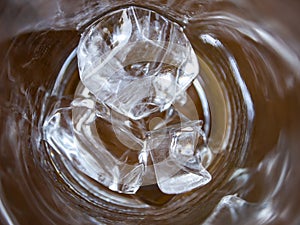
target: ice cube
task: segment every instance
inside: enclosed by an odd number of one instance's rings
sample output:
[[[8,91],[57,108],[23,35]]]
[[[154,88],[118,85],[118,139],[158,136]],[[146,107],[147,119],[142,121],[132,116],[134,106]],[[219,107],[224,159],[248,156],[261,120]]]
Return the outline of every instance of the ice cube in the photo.
[[[156,111],[163,111],[173,103],[177,96],[184,92],[199,72],[199,68],[196,55],[182,28],[176,23],[150,10],[131,6],[108,14],[88,27],[81,37],[77,52],[80,79],[90,92],[94,94],[98,100],[103,102],[115,111],[132,119],[140,119],[145,117]]]
[[[142,183],[145,164],[142,160],[143,158],[139,157],[140,151],[135,150],[121,144],[117,146],[117,137],[113,142],[115,146],[110,145],[99,138],[99,134],[96,126],[96,122],[99,106],[96,108],[96,102],[92,99],[81,99],[77,98],[70,102],[68,107],[63,107],[58,104],[55,106],[53,111],[46,119],[43,128],[44,138],[50,146],[51,151],[55,151],[62,157],[68,160],[67,165],[71,165],[77,170],[95,180],[114,191],[127,194],[133,194],[138,190]],[[122,139],[134,143],[142,149],[144,144],[132,135],[126,132],[131,129],[124,126],[118,123],[117,128],[124,127]],[[112,124],[106,119],[107,127],[112,127]],[[118,149],[121,145],[122,150]]]
[[[202,186],[206,184],[211,180],[211,176],[201,163],[200,150],[199,152],[200,145],[204,145],[203,138],[203,133],[201,130],[201,125],[202,121],[191,121],[180,124],[169,126],[164,129],[151,131],[149,134],[148,146],[153,164],[155,172],[157,183],[161,191],[167,194],[180,194]]]

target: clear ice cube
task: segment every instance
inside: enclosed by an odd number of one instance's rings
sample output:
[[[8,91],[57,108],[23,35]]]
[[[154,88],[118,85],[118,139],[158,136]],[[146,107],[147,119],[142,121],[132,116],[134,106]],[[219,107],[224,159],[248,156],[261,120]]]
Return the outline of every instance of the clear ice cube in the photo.
[[[201,165],[201,154],[200,149],[206,144],[204,140],[205,139],[204,134],[201,128],[202,121],[191,121],[180,124],[169,126],[164,129],[151,131],[149,134],[148,147],[149,148],[155,172],[157,183],[161,191],[167,194],[180,194],[202,186],[206,184],[211,180],[211,176],[207,170]]]
[[[182,28],[176,23],[150,10],[137,7],[130,7],[118,10],[108,14],[88,27],[82,36],[77,50],[77,54],[80,78],[83,83],[96,98],[104,103],[114,110],[133,119],[140,119],[145,117],[156,111],[162,111],[169,107],[178,95],[182,94],[197,75],[199,71],[198,61],[195,53]]]
[[[95,122],[97,115],[95,108],[96,102],[91,99],[76,99],[67,107],[60,107],[58,104],[55,109],[46,120],[44,126],[44,138],[54,151],[71,162],[75,168],[112,190],[122,193],[131,194],[135,193],[139,188],[142,183],[144,168],[144,163],[139,160],[139,152],[122,145],[123,148],[121,152],[117,153],[102,142],[99,138],[97,129]],[[130,139],[134,135],[126,135],[126,139]],[[138,145],[141,142],[136,142],[136,137],[132,142]]]

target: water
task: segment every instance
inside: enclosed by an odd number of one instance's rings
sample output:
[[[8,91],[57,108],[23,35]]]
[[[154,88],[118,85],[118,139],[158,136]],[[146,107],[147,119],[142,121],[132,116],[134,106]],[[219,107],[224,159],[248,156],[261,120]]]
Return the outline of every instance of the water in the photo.
[[[225,224],[270,224],[298,224],[300,220],[298,206],[299,198],[298,189],[300,182],[298,174],[298,137],[300,104],[299,97],[299,31],[293,20],[299,6],[292,2],[240,2],[170,1],[160,2],[151,1],[143,5],[160,13],[183,28],[184,33],[192,45],[200,65],[200,73],[187,91],[183,106],[179,104],[168,110],[145,118],[145,123],[151,132],[159,125],[168,130],[163,120],[179,121],[181,113],[193,121],[203,121],[200,137],[207,138],[200,152],[201,164],[213,179],[203,186],[181,194],[166,194],[162,190],[169,185],[160,184],[153,169],[144,184],[134,194],[120,194],[107,188],[66,160],[74,155],[60,155],[44,141],[43,124],[55,110],[65,116],[76,115],[77,120],[94,121],[80,116],[87,111],[95,112],[97,119],[93,127],[98,135],[92,138],[101,137],[106,147],[122,145],[110,141],[120,136],[127,149],[132,137],[142,137],[139,123],[115,114],[119,126],[123,125],[126,132],[110,132],[112,126],[105,118],[111,112],[103,104],[95,104],[93,99],[84,100],[89,94],[79,80],[75,49],[86,24],[111,10],[113,5],[108,2],[70,3],[60,2],[43,4],[31,3],[17,13],[16,20],[5,20],[8,24],[1,41],[1,105],[0,196],[1,224],[147,224]],[[173,149],[176,158],[176,144],[196,134],[192,125],[175,134],[188,135],[181,139],[179,135]],[[139,165],[135,154],[140,145],[137,140],[126,157],[132,165]],[[1,18],[12,18],[14,7],[7,7],[16,3],[4,3],[5,7]],[[122,149],[112,150],[115,157],[121,157]],[[29,13],[33,15],[26,20],[18,19]],[[279,17],[287,9],[289,16]],[[64,133],[49,137],[67,137]],[[71,125],[62,121],[61,128]],[[203,178],[210,178],[206,173],[200,173]],[[131,133],[127,132],[126,124],[130,125]],[[85,128],[82,124],[75,129]],[[20,3],[15,8],[23,8]],[[274,16],[272,11],[279,12]],[[271,5],[273,10],[267,10]],[[124,3],[114,2],[119,5]]]

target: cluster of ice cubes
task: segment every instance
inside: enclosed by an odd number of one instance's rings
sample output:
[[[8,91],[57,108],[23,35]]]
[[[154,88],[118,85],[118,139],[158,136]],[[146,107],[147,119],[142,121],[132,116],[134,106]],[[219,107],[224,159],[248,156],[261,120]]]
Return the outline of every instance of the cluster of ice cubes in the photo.
[[[110,13],[90,25],[82,35],[77,51],[80,78],[86,93],[81,95],[70,102],[69,107],[62,107],[58,104],[44,122],[44,138],[54,150],[68,159],[77,169],[110,189],[121,193],[134,194],[143,185],[157,184],[162,192],[168,194],[179,194],[207,184],[211,180],[211,176],[206,169],[208,162],[204,165],[201,160],[203,156],[209,159],[210,153],[202,126],[202,120],[193,120],[185,116],[174,103],[179,101],[184,108],[186,91],[199,72],[197,57],[190,43],[179,25],[152,11],[137,7],[128,7]]]

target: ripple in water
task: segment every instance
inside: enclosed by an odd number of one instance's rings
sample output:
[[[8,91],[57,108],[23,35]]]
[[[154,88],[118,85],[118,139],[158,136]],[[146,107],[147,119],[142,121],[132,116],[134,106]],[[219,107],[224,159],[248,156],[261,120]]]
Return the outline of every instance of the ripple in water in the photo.
[[[180,194],[167,194],[162,192],[155,182],[143,186],[134,194],[121,194],[110,190],[73,165],[76,161],[65,160],[66,156],[51,150],[51,146],[43,140],[43,123],[55,109],[67,109],[78,95],[87,94],[85,88],[80,83],[75,50],[85,23],[112,9],[104,4],[95,4],[92,10],[87,6],[80,5],[81,10],[79,14],[65,13],[65,18],[59,17],[49,22],[52,29],[46,29],[47,22],[43,21],[37,27],[41,31],[31,31],[17,36],[13,39],[2,42],[1,47],[5,53],[1,61],[1,136],[0,165],[1,173],[0,200],[1,220],[5,224],[120,224],[124,223],[157,224],[165,223],[180,224],[223,224],[223,220],[230,224],[266,224],[281,223],[297,224],[299,220],[297,203],[299,199],[297,188],[300,183],[298,172],[298,142],[297,133],[299,121],[299,57],[297,52],[289,48],[287,42],[279,34],[275,35],[257,21],[240,17],[241,9],[232,4],[210,3],[197,4],[193,1],[179,4],[175,1],[168,1],[168,4],[157,6],[150,2],[145,6],[162,14],[182,27],[185,34],[192,45],[199,62],[200,72],[187,91],[186,107],[180,109],[191,116],[203,121],[203,130],[207,141],[202,156],[202,162],[213,178],[207,185]],[[105,121],[99,121],[93,125],[98,134],[104,127],[106,132],[100,133],[104,139],[109,140],[110,136],[104,136],[110,128]],[[171,115],[157,113],[154,118],[148,118],[148,126],[153,127]],[[97,105],[97,112],[106,112],[102,105]],[[175,114],[170,117],[175,120],[179,117]],[[65,145],[63,139],[66,133],[62,133],[61,140]],[[139,127],[131,127],[135,133]],[[112,143],[106,141],[106,146]]]

